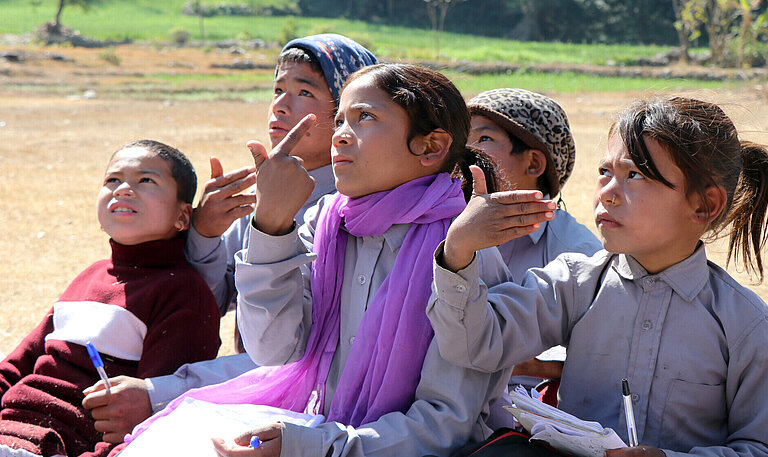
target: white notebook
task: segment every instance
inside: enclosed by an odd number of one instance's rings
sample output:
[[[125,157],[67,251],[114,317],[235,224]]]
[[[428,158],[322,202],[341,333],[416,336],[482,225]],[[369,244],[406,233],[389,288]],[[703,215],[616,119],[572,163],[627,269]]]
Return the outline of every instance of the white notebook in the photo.
[[[510,397],[515,406],[511,407],[505,406],[508,411],[513,414],[522,427],[532,435],[531,439],[540,440],[560,451],[577,456],[586,457],[603,457],[604,450],[627,447],[612,429],[602,427],[600,423],[585,421],[580,419],[530,396],[524,388],[518,386],[515,391],[510,393]]]

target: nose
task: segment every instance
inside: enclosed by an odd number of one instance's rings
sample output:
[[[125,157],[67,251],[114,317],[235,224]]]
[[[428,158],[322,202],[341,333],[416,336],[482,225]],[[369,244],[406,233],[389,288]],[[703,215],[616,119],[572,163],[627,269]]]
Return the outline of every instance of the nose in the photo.
[[[284,115],[288,115],[290,112],[289,102],[289,98],[286,92],[282,92],[273,99],[271,106],[271,111],[276,114]]]
[[[598,200],[605,206],[614,206],[618,205],[621,200],[620,197],[620,191],[619,187],[616,182],[616,180],[612,178],[604,185],[598,184],[596,191],[596,195]]]
[[[125,198],[134,196],[134,192],[130,184],[126,181],[117,186],[113,192],[114,197],[121,197]]]
[[[346,145],[350,144],[351,138],[351,133],[346,122],[337,127],[332,137],[332,144],[335,146]]]

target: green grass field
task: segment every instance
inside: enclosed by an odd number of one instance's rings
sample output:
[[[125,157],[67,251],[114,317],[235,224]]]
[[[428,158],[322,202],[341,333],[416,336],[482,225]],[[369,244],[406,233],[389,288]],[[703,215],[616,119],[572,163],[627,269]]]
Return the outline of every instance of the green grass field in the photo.
[[[293,21],[297,35],[332,31],[348,35],[372,47],[377,54],[388,59],[433,59],[435,55],[433,35],[426,23],[424,29],[396,27],[339,19],[320,18],[256,17],[217,16],[204,19],[206,38],[210,40],[233,38],[237,36],[259,38],[271,43],[277,43],[288,21]],[[85,35],[100,39],[167,41],[173,29],[185,29],[196,39],[200,39],[198,17],[182,15],[181,10],[186,0],[134,0],[130,1],[104,0],[85,11],[71,5],[64,10],[61,22]],[[614,45],[523,42],[469,35],[446,33],[441,37],[440,54],[443,58],[458,61],[499,61],[519,64],[548,62],[604,64],[608,59],[620,63],[639,57],[651,57],[667,48],[654,46]],[[18,34],[31,32],[39,25],[54,18],[57,2],[53,0],[39,0],[36,7],[28,0],[0,0],[0,33]],[[279,0],[250,0],[259,3],[275,3]],[[204,3],[223,3],[217,0],[204,0]]]

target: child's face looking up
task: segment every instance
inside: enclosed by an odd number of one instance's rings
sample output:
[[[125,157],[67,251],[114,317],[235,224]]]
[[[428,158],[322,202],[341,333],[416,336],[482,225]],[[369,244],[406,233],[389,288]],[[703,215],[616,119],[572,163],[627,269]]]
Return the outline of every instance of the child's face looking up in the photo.
[[[177,184],[171,173],[171,166],[169,162],[141,147],[134,147],[121,150],[115,153],[106,170],[103,185],[98,195],[97,204],[98,219],[104,231],[119,244],[133,245],[149,241],[174,238],[179,230],[187,227],[190,205],[177,199]]]
[[[330,155],[331,137],[333,133],[333,118],[335,110],[335,103],[323,75],[315,71],[306,63],[287,62],[280,65],[273,86],[273,98],[270,104],[268,125],[271,147],[274,148],[299,121],[308,114],[312,113],[317,116],[317,122],[291,152],[291,155],[299,157],[304,160],[304,167],[310,171],[330,163]]]
[[[599,164],[597,185],[593,200],[595,221],[605,248],[611,252],[631,254],[649,273],[656,273],[683,260],[692,254],[703,231],[703,225],[696,223],[696,205],[686,197],[684,175],[661,145],[652,138],[644,137],[651,156],[662,176],[674,185],[674,189],[644,176],[632,160],[620,136],[616,134],[609,139],[607,152]]]
[[[414,155],[408,149],[408,136],[410,124],[407,112],[392,100],[391,96],[373,84],[368,75],[357,78],[343,90],[335,120],[336,130],[333,136],[332,161],[337,191],[351,197],[358,197],[381,191],[389,190],[411,180],[434,173],[421,164],[421,158],[415,154],[421,154],[424,150],[423,144],[418,137],[411,142]]]
[[[526,172],[530,162],[530,154],[528,150],[518,153],[512,153],[513,145],[507,132],[497,124],[486,117],[476,114],[471,116],[471,124],[467,144],[481,150],[491,158],[503,177],[508,181],[512,189],[522,190],[538,188],[537,183],[539,175],[532,175]]]

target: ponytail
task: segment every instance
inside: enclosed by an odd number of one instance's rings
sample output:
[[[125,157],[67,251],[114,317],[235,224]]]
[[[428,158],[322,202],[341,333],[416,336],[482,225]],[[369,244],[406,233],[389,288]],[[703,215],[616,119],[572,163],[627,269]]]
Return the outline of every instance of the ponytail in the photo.
[[[741,141],[741,156],[743,164],[736,188],[734,192],[733,201],[726,220],[726,225],[731,225],[727,263],[735,256],[737,263],[741,262],[749,274],[756,273],[762,282],[764,276],[761,252],[768,237],[765,217],[768,206],[768,150],[765,146],[745,141]]]
[[[496,192],[502,190],[499,185],[502,181],[497,174],[497,170],[491,158],[486,154],[480,150],[469,146],[466,146],[462,155],[456,164],[452,173],[453,177],[462,178],[462,192],[467,203],[472,196],[474,183],[469,166],[474,165],[480,167],[484,174],[488,193]]]

